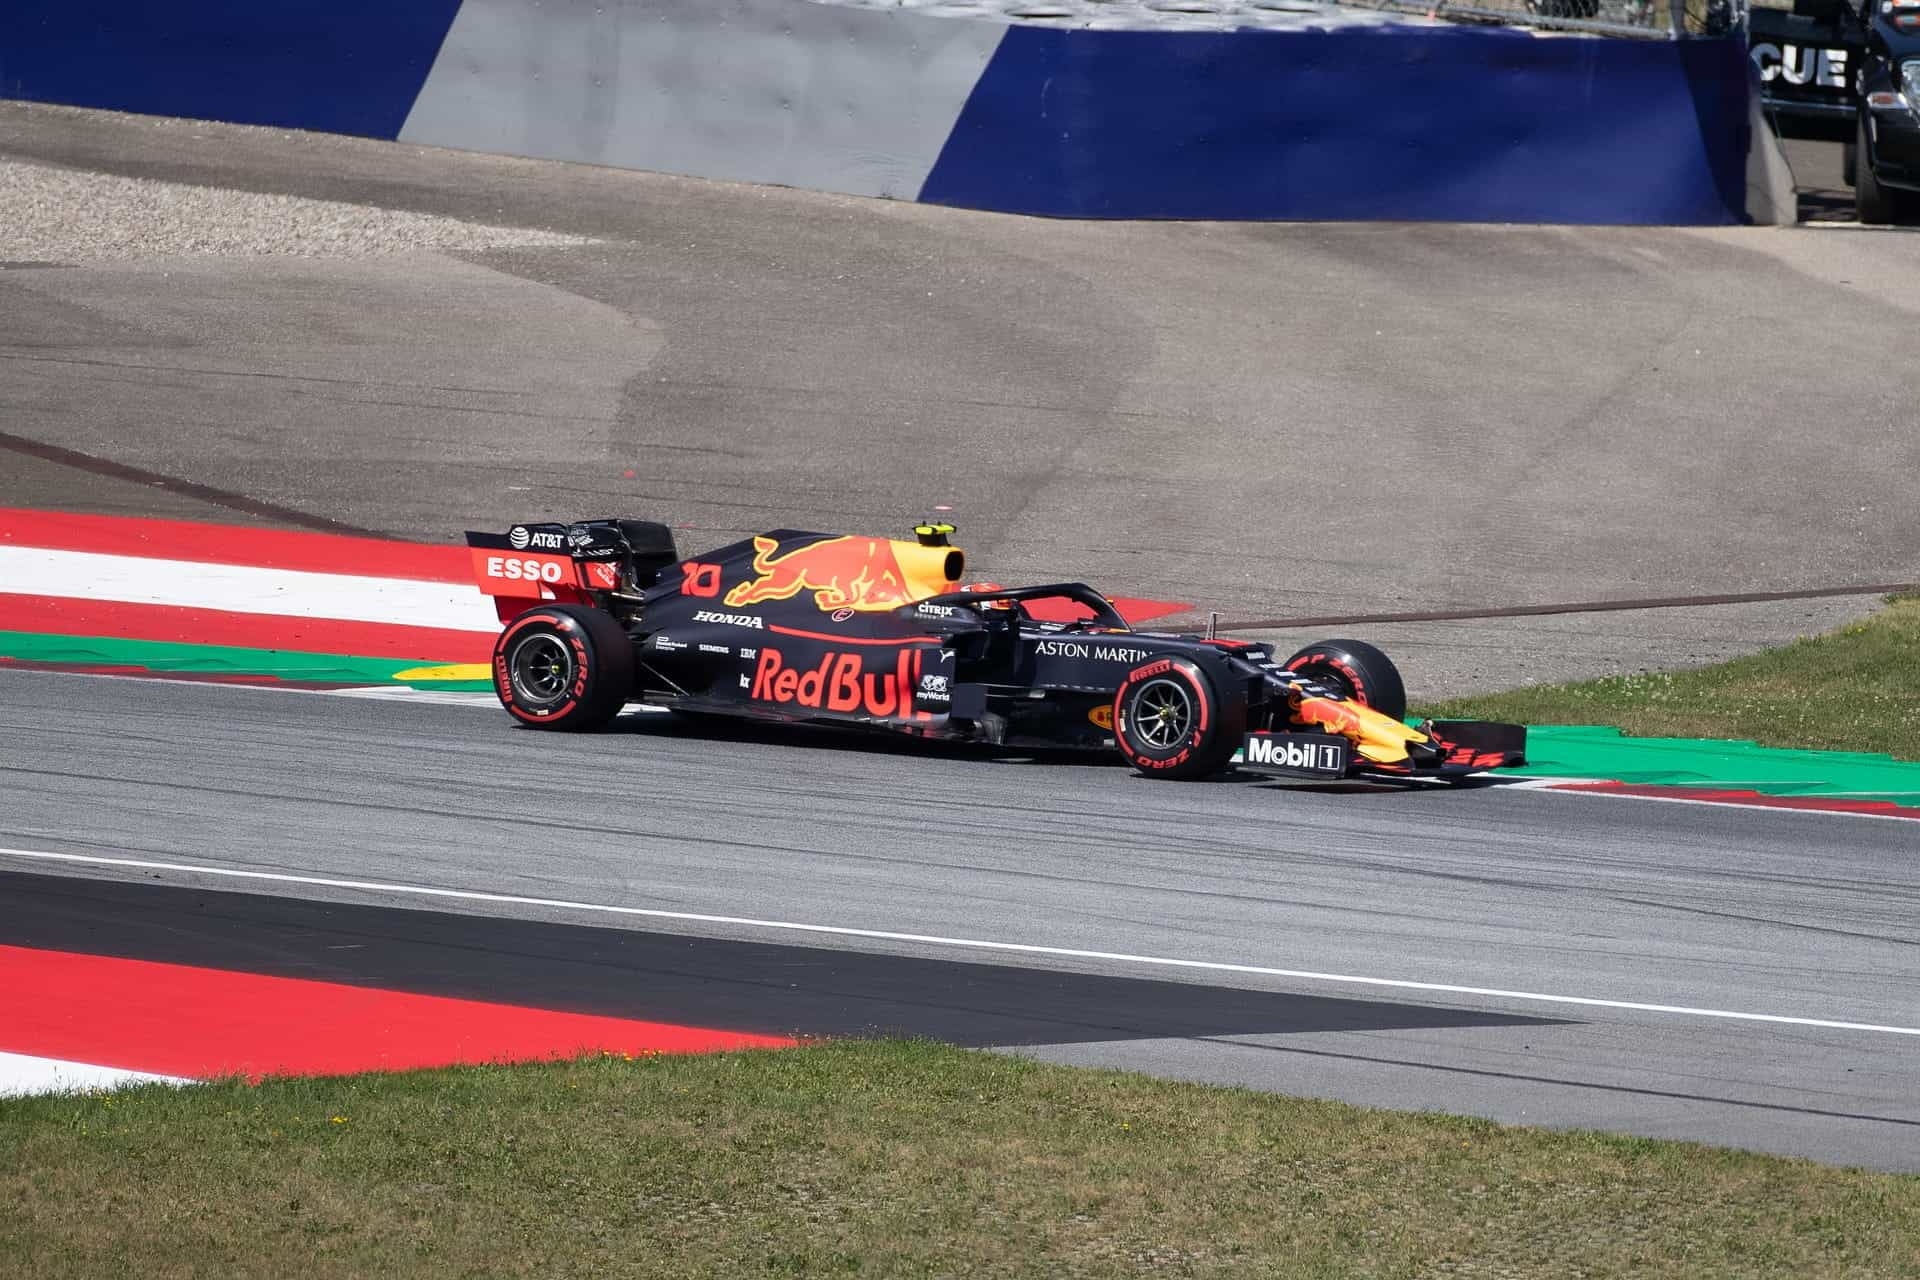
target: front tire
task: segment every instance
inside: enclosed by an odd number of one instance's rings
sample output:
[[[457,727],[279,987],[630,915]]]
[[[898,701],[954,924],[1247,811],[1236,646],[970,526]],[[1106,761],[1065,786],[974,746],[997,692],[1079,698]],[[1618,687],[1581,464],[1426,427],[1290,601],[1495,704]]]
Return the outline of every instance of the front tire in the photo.
[[[529,610],[512,620],[495,643],[493,662],[494,691],[507,711],[521,722],[539,728],[564,731],[584,731],[602,728],[617,716],[631,696],[634,680],[633,646],[630,637],[614,619],[598,609],[554,604]]]
[[[1185,780],[1209,777],[1223,772],[1244,738],[1248,706],[1244,690],[1227,689],[1198,663],[1188,658],[1165,658],[1131,670],[1117,691],[1113,705],[1114,737],[1122,753],[1137,772],[1150,777]]]
[[[1407,700],[1402,678],[1395,664],[1378,648],[1361,641],[1336,639],[1319,642],[1297,652],[1284,665],[1287,670],[1332,686],[1348,698],[1394,719],[1402,719],[1406,716]]]
[[[1866,124],[1863,119],[1858,126],[1853,161],[1857,218],[1864,225],[1888,225],[1900,220],[1904,202],[1902,193],[1883,186],[1874,174],[1866,136]]]

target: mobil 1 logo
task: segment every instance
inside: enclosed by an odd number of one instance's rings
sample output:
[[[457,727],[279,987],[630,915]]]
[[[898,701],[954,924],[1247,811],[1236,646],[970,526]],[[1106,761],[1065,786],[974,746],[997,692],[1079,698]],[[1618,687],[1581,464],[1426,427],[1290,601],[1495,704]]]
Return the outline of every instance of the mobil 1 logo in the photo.
[[[1313,733],[1279,733],[1255,732],[1247,734],[1244,744],[1242,768],[1256,772],[1320,778],[1341,778],[1345,776],[1350,760],[1350,744],[1346,738],[1336,735]]]

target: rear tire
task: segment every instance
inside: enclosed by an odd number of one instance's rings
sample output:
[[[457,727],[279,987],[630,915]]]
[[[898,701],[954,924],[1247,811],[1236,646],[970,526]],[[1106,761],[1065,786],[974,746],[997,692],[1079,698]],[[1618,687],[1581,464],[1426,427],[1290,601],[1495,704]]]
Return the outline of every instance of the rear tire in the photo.
[[[630,698],[635,677],[632,639],[612,617],[598,609],[555,604],[525,611],[504,629],[494,648],[493,677],[496,694],[507,711],[521,722],[537,728],[565,731],[586,731],[603,727],[618,715]]]
[[[1137,773],[1156,778],[1188,780],[1214,776],[1224,771],[1244,738],[1247,718],[1247,698],[1243,689],[1228,689],[1229,682],[1210,676],[1200,663],[1188,658],[1167,658],[1148,663],[1130,672],[1118,688],[1113,705],[1115,742]]]
[[[1361,641],[1336,639],[1316,643],[1297,652],[1284,664],[1286,669],[1333,686],[1350,699],[1395,719],[1404,719],[1408,702],[1403,682],[1395,664],[1378,648]]]
[[[1887,225],[1899,221],[1904,202],[1901,193],[1884,187],[1874,174],[1866,138],[1866,125],[1863,119],[1858,126],[1854,158],[1856,211],[1859,222],[1865,225]]]

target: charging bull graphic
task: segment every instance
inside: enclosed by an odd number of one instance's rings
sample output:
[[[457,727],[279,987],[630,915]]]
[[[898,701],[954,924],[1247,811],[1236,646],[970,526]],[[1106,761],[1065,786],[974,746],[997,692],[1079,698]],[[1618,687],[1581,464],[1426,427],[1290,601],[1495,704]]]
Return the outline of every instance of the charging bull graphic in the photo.
[[[1295,695],[1291,700],[1294,718],[1300,723],[1347,737],[1364,758],[1375,763],[1397,763],[1408,759],[1407,743],[1426,743],[1429,739],[1423,734],[1362,704],[1317,697]]]
[[[790,598],[810,589],[820,610],[884,611],[950,590],[959,570],[960,554],[947,548],[933,548],[885,539],[856,536],[831,537],[805,545],[781,555],[776,539],[755,535],[752,568],[758,576],[731,589],[724,598],[729,606],[741,607]]]

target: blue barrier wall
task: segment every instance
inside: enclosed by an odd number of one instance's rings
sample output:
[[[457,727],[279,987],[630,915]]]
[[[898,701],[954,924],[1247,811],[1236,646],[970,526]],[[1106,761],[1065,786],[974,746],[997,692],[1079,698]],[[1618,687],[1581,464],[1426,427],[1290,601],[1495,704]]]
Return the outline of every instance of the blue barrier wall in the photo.
[[[1455,220],[1586,223],[1721,223],[1741,221],[1748,124],[1746,56],[1736,41],[1642,41],[1536,37],[1515,31],[1431,28],[1225,35],[1012,28],[985,70],[920,194],[924,202],[1077,217]]]
[[[41,0],[0,0],[0,96],[14,99],[386,138],[395,138],[428,76],[462,0]]]
[[[1743,221],[1750,122],[1748,62],[1739,42],[1610,40],[1430,26],[1236,33],[1060,30],[777,0],[0,0],[0,97],[283,126],[1006,211],[1071,217],[1717,224]]]

